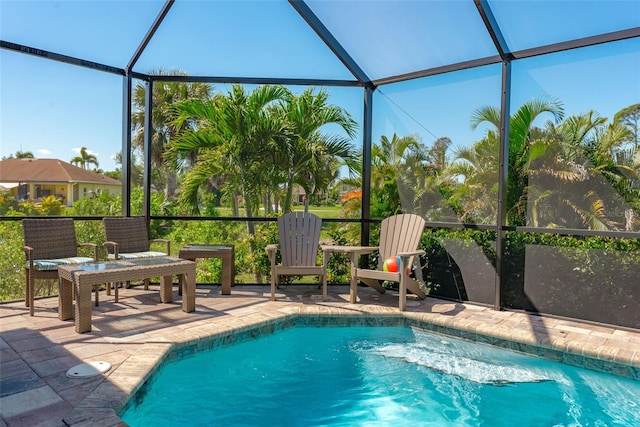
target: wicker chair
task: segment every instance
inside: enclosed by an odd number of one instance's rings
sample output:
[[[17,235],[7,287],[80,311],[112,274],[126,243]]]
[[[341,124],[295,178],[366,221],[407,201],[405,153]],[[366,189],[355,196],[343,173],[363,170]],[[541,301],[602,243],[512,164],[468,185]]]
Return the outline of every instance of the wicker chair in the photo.
[[[24,238],[24,249],[27,263],[25,268],[26,278],[25,305],[29,307],[29,315],[34,317],[34,297],[35,279],[58,279],[58,273],[57,266],[65,264],[74,264],[97,261],[97,245],[90,243],[77,244],[74,222],[70,217],[63,219],[22,219]],[[89,247],[93,249],[93,257],[86,257],[78,256],[78,246]],[[98,290],[96,287],[95,292],[96,305],[99,304]]]
[[[163,239],[149,239],[149,233],[147,221],[145,217],[105,217],[103,221],[106,239],[104,244],[107,248],[107,257],[112,260],[123,259],[133,259],[165,256],[170,255],[170,241]],[[151,243],[161,243],[166,245],[166,252],[154,251],[150,250]],[[149,279],[144,279],[144,289],[148,290]],[[109,295],[109,286],[107,289]]]

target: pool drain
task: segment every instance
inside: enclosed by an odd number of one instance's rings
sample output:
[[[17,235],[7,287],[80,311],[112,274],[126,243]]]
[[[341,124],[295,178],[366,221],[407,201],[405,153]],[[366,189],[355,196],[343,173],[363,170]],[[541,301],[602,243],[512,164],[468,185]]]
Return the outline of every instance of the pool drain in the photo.
[[[111,368],[111,364],[109,362],[101,361],[92,362],[84,363],[77,365],[69,369],[66,374],[70,378],[84,378],[93,377],[98,375],[107,371]]]

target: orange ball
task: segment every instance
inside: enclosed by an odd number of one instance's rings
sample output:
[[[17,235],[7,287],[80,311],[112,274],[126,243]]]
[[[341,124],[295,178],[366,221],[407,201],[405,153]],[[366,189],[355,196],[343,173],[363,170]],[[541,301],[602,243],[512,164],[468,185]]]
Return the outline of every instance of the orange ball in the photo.
[[[385,260],[383,264],[383,271],[390,272],[399,272],[401,267],[401,258],[398,256],[393,256],[395,257],[390,257]]]

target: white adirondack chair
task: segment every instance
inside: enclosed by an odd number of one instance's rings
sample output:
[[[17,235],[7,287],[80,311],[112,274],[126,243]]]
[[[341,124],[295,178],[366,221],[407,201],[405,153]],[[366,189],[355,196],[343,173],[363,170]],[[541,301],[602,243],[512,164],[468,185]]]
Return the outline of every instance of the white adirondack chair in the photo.
[[[278,217],[278,226],[280,243],[267,245],[266,249],[271,265],[271,301],[275,300],[275,290],[280,276],[318,276],[323,289],[323,300],[327,299],[327,285],[325,264],[318,266],[316,260],[317,259],[322,221],[319,217],[313,214],[302,212],[291,212]],[[276,263],[276,254],[279,247],[281,255],[281,264]]]
[[[381,224],[380,245],[376,247],[363,247],[351,254],[351,302],[355,303],[357,299],[357,285],[359,281],[377,290],[381,293],[385,293],[385,289],[378,281],[389,281],[399,283],[399,311],[404,311],[406,307],[406,293],[407,289],[422,299],[427,297],[417,281],[409,277],[410,267],[413,263],[415,255],[424,255],[425,251],[417,250],[425,223],[424,219],[414,214],[401,214],[385,218]],[[359,255],[371,253],[376,251],[379,253],[377,270],[358,268]],[[400,256],[402,264],[398,272],[387,272],[382,269],[384,261],[391,256]]]

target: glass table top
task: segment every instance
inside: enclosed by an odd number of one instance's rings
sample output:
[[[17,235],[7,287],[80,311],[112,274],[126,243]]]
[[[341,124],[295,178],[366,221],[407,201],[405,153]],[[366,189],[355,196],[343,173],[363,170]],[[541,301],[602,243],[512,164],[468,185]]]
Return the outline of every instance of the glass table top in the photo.
[[[194,249],[199,250],[197,249],[204,250],[215,250],[228,249],[232,247],[232,245],[221,245],[201,244],[190,244],[185,246],[181,249]]]
[[[122,263],[118,263],[110,262],[108,263],[96,263],[80,264],[76,266],[78,270],[87,271],[98,271],[111,270],[115,269],[128,267],[129,265]]]
[[[153,257],[155,258],[150,258],[130,259],[126,261],[136,266],[146,266],[159,265],[170,264],[182,261],[183,260],[170,258],[162,257]]]

